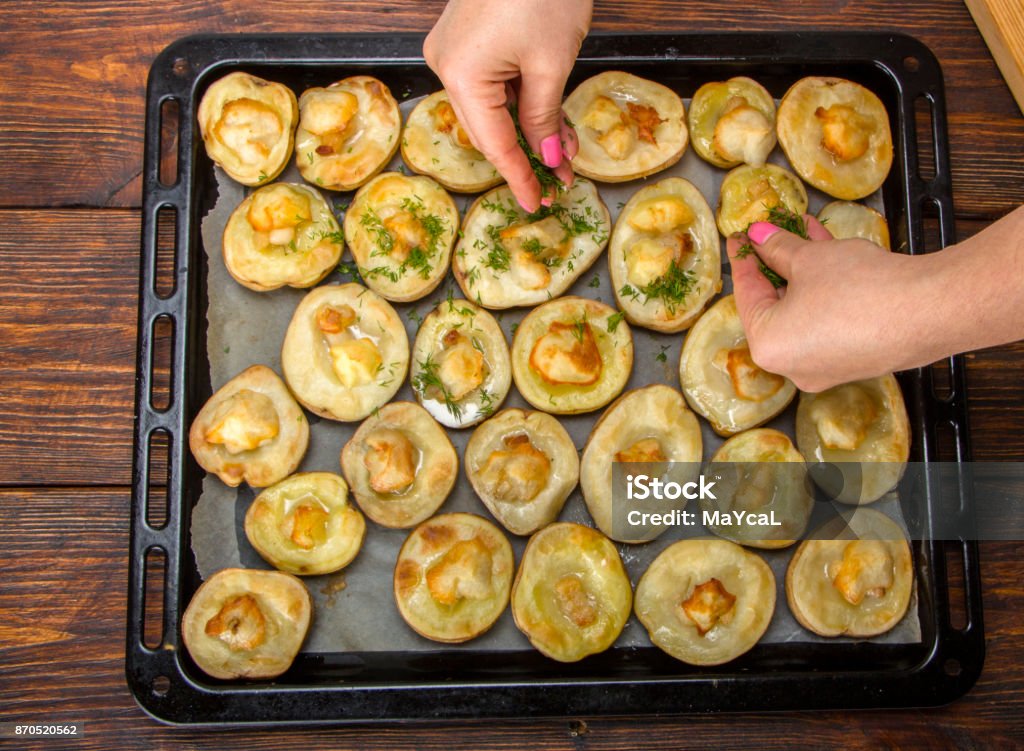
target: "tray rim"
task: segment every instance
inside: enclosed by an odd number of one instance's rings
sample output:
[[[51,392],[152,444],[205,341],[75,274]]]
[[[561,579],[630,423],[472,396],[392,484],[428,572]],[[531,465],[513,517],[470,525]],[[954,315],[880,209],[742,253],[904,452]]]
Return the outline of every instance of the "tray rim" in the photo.
[[[185,420],[187,346],[201,322],[188,315],[199,285],[193,285],[188,262],[190,243],[199,235],[189,212],[196,192],[194,118],[197,87],[216,70],[235,65],[422,64],[422,33],[321,34],[195,35],[173,42],[153,61],[147,87],[142,241],[133,464],[132,512],[125,675],[134,698],[147,713],[161,722],[196,725],[307,724],[602,714],[627,715],[703,711],[940,705],[964,695],[980,674],[984,651],[977,544],[969,539],[973,524],[969,471],[965,465],[963,538],[954,545],[963,559],[968,621],[963,631],[950,629],[945,587],[933,592],[936,641],[920,662],[901,669],[871,673],[774,672],[765,674],[717,673],[608,680],[590,678],[526,681],[422,682],[413,686],[343,685],[320,687],[289,685],[204,684],[194,679],[182,663],[177,626],[177,579],[164,588],[163,644],[153,650],[143,645],[144,561],[149,550],[164,550],[168,575],[179,576],[190,549],[182,512]],[[700,33],[598,33],[588,37],[578,59],[587,63],[742,63],[791,64],[855,62],[874,65],[891,78],[899,90],[899,165],[907,182],[904,208],[911,252],[917,250],[923,234],[921,197],[937,205],[942,247],[955,241],[942,74],[935,56],[920,42],[908,35],[871,32]],[[949,359],[951,387],[948,397],[925,403],[924,387],[931,384],[932,368],[915,371],[920,385],[915,391],[917,414],[952,425],[959,462],[970,462],[964,360],[958,356]],[[160,316],[185,317],[172,343],[172,406],[160,412],[149,405],[153,324]],[[170,433],[167,524],[157,530],[146,519],[150,434],[160,429]],[[165,206],[177,209],[177,265],[174,293],[162,299],[154,295],[156,214]],[[174,186],[159,183],[160,113],[164,100],[179,99],[178,178]],[[920,95],[932,106],[935,176],[926,182],[919,177],[913,107]],[[298,717],[294,707],[342,699],[358,706],[347,714],[314,712]],[[945,550],[940,540],[920,543],[938,581],[945,581]],[[855,676],[860,695],[834,697],[835,682],[845,675]],[[925,424],[921,459],[931,461],[935,443]],[[168,690],[160,695],[150,687],[157,674],[169,678]],[[874,45],[877,56],[853,57],[844,51]],[[919,61],[914,72],[901,67],[909,56]],[[945,664],[958,659],[959,673],[947,674]],[[745,51],[723,55],[721,48]]]

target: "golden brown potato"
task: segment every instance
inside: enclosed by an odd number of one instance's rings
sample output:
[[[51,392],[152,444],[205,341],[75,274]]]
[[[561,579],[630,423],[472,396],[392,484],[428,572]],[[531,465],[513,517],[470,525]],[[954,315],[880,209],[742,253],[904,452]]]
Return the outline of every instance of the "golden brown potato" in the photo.
[[[479,516],[465,513],[453,513],[436,516],[422,523],[411,532],[399,552],[394,573],[394,594],[399,613],[412,629],[426,638],[445,643],[460,643],[479,636],[492,626],[507,607],[514,569],[513,551],[506,537],[494,524]]]
[[[435,289],[448,271],[453,247],[459,227],[459,215],[455,204],[445,190],[427,177],[408,177],[396,171],[377,175],[359,190],[346,213],[344,223],[346,239],[366,285],[386,299],[396,302],[406,302],[422,298]]]
[[[289,668],[303,643],[312,617],[312,598],[303,583],[292,575],[276,571],[248,570],[232,568],[219,571],[202,584],[192,598],[182,618],[182,638],[189,655],[204,672],[215,678],[231,680],[237,678],[260,679],[276,677]]]
[[[677,163],[686,149],[688,138],[685,109],[682,101],[676,93],[661,84],[621,71],[606,71],[581,83],[565,100],[563,109],[576,128],[579,140],[579,150],[572,167],[578,174],[603,182],[622,182],[653,174]]]
[[[251,186],[267,184],[279,175],[291,157],[298,118],[298,107],[294,93],[288,87],[242,72],[233,72],[215,81],[204,94],[197,113],[200,130],[208,156],[236,181]]]
[[[901,478],[909,457],[910,441],[909,420],[900,387],[893,374],[837,386],[817,394],[801,393],[796,418],[796,435],[798,448],[808,462],[825,462],[833,464],[839,469],[843,484],[840,488],[826,486],[836,477],[826,474],[812,475],[830,496],[844,503],[865,504],[876,501],[895,486]]]
[[[360,507],[372,520],[385,527],[398,528],[412,527],[429,517],[442,505],[454,486],[458,472],[458,456],[446,433],[424,408],[412,402],[392,402],[382,407],[362,423],[342,450],[341,465],[346,479]]]
[[[582,525],[571,523],[555,523],[544,528],[530,538],[514,581],[511,600],[515,623],[537,649],[548,657],[563,662],[574,662],[609,648],[621,632],[628,618],[632,601],[631,585],[615,546],[600,532]]]
[[[710,207],[692,184],[682,178],[668,178],[643,188],[633,195],[621,211],[612,236],[608,256],[610,276],[617,303],[630,323],[661,332],[672,333],[684,330],[695,322],[712,298],[721,288],[721,264],[719,239]]]
[[[389,303],[362,285],[350,283],[319,287],[308,293],[298,305],[286,332],[282,350],[282,366],[286,382],[301,404],[320,416],[339,421],[361,420],[391,399],[401,386],[407,372],[409,357],[408,338],[402,321]]]
[[[910,547],[903,530],[883,513],[872,509],[858,508],[846,512],[838,519],[816,532],[799,546],[789,564],[786,579],[786,591],[790,609],[801,625],[822,636],[872,637],[890,630],[903,618],[908,607],[913,589],[914,573]]]
[[[441,90],[426,97],[418,103],[408,117],[403,131],[401,148],[403,160],[414,171],[432,178],[449,190],[461,193],[476,193],[500,185],[504,180],[493,166],[472,144],[466,132],[459,122],[445,90]]]
[[[623,524],[624,519],[616,519],[613,497],[613,462],[675,462],[692,465],[692,480],[698,475],[702,456],[702,439],[698,419],[688,408],[681,392],[662,384],[652,385],[624,393],[605,412],[593,428],[583,452],[580,470],[580,483],[587,507],[598,528],[611,539],[621,542],[644,542],[655,538],[667,529],[664,525],[648,528]]]
[[[215,392],[198,413],[190,428],[189,443],[192,454],[203,469],[217,475],[227,486],[236,487],[244,480],[252,487],[264,487],[274,484],[295,471],[304,456],[308,445],[309,427],[302,411],[282,381],[271,369],[261,365],[255,365],[242,372]]]
[[[893,145],[887,112],[881,101],[873,92],[854,82],[834,77],[809,77],[800,80],[791,87],[779,104],[777,123],[778,140],[795,171],[811,185],[839,199],[855,200],[868,196],[880,187],[889,173],[893,158]]]
[[[344,247],[341,232],[330,206],[317,191],[305,185],[278,183],[256,189],[232,213],[225,227],[222,244],[225,266],[233,278],[244,286],[255,291],[270,291],[286,285],[298,288],[313,287],[336,267]]]
[[[675,543],[664,550],[652,563],[641,579],[636,589],[635,610],[638,618],[647,629],[653,643],[673,657],[689,664],[706,666],[720,664],[733,660],[751,649],[763,635],[771,621],[775,604],[775,579],[770,567],[757,555],[729,541],[716,539],[687,539]]]
[[[450,298],[440,303],[422,322],[414,343],[410,380],[416,398],[438,422],[447,427],[458,428],[471,426],[489,417],[505,400],[511,385],[511,367],[508,346],[501,328],[489,312],[463,299]]]
[[[317,575],[335,572],[347,566],[360,551],[365,531],[365,522],[362,515],[348,500],[348,487],[340,476],[325,472],[296,473],[261,492],[250,505],[245,518],[244,527],[247,538],[262,558],[279,570],[298,575]]]
[[[617,396],[629,379],[633,358],[632,336],[628,326],[612,308],[600,302],[577,297],[563,297],[538,306],[523,319],[516,331],[512,347],[512,372],[517,387],[523,397],[535,407],[554,414],[574,414],[600,408]]]
[[[705,473],[716,480],[715,500],[700,498],[699,503],[703,511],[710,513],[717,511],[730,516],[730,523],[707,524],[710,531],[728,540],[751,547],[773,549],[790,546],[803,534],[812,511],[814,499],[807,486],[807,470],[803,458],[787,435],[776,430],[758,428],[739,433],[728,439],[714,454]],[[761,523],[761,514],[771,514],[779,526],[767,527]],[[739,512],[745,513],[742,522],[737,522],[734,515]]]
[[[519,205],[507,186],[496,188],[477,199],[467,212],[461,237],[454,252],[452,270],[465,296],[490,309],[536,305],[561,295],[594,263],[607,243],[611,226],[608,212],[593,182],[577,178],[571,188],[557,195],[552,206],[528,215]]]
[[[763,370],[753,362],[733,296],[729,295],[722,298],[699,319],[684,341],[680,361],[680,379],[686,400],[695,411],[706,418],[718,435],[729,436],[765,423],[784,410],[796,394],[796,387],[786,378]]]
[[[807,211],[808,200],[805,188],[798,178],[786,169],[773,164],[767,164],[761,167],[741,166],[734,169],[725,176],[720,189],[720,198],[716,216],[719,229],[723,236],[728,237],[735,233],[745,231],[751,223],[767,220],[771,208],[781,206],[798,215],[803,215]]]
[[[579,479],[579,458],[572,440],[560,422],[552,416],[542,412],[506,409],[484,422],[474,431],[466,447],[464,460],[466,474],[476,493],[487,508],[508,531],[518,535],[530,534],[555,520]]]
[[[373,76],[352,76],[322,88],[318,87],[305,90],[299,100],[300,119],[295,138],[296,162],[302,178],[327,190],[346,191],[360,187],[383,168],[398,150],[401,118],[398,106],[387,86]]]
[[[703,84],[694,95],[688,113],[689,130],[694,149],[699,156],[717,167],[731,168],[744,163],[756,167],[763,166],[776,143],[775,122],[775,103],[769,92],[754,80],[746,77],[735,77],[726,81]]]

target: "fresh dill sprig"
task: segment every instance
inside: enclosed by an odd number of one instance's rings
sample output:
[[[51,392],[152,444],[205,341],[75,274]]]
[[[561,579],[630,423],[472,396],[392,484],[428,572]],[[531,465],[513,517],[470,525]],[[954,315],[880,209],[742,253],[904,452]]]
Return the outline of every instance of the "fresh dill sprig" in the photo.
[[[620,288],[620,295],[635,300],[643,296],[643,303],[653,300],[661,300],[670,315],[674,315],[677,309],[685,300],[696,282],[696,275],[691,271],[682,269],[677,263],[673,262],[665,273],[661,276],[642,287],[637,287],[627,284]]]
[[[620,310],[608,318],[607,323],[607,330],[609,333],[613,333],[624,318],[626,314]]]
[[[411,384],[414,390],[423,398],[434,398],[430,392],[439,393],[449,413],[457,420],[461,420],[462,408],[453,398],[451,393],[444,384],[439,375],[439,364],[433,360],[432,354],[428,354],[425,360],[419,361],[419,371],[413,378]]]
[[[767,218],[764,220],[780,228],[805,239],[810,240],[803,217],[784,206],[780,204],[769,208]],[[762,260],[758,257],[759,269],[776,289],[786,285],[786,280],[766,265]],[[736,254],[736,258],[744,258],[755,252],[753,245],[748,241],[739,248]],[[744,231],[744,235],[750,230],[751,222]]]
[[[581,320],[575,320],[572,331],[573,336],[581,343],[583,343],[586,332],[586,327],[589,326],[586,311]]]
[[[530,166],[540,184],[542,196],[549,196],[553,197],[564,188],[564,183],[545,165],[540,157],[528,144],[523,133],[519,122],[517,105],[513,104],[509,106],[509,111],[515,127],[518,144],[527,157]]]

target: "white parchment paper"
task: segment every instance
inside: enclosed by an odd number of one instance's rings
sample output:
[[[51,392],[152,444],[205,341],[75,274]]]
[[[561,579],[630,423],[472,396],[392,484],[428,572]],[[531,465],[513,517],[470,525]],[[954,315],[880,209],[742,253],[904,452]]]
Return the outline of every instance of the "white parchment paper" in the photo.
[[[315,618],[303,652],[438,650],[438,645],[416,634],[402,621],[392,598],[392,575],[397,553],[408,532],[383,528],[368,520],[364,546],[354,562],[338,574],[305,578],[314,599]],[[240,286],[229,275],[222,260],[221,237],[229,215],[249,191],[217,169],[218,202],[202,222],[202,237],[208,258],[208,351],[211,381],[214,391],[251,364],[264,364],[281,374],[280,348],[293,311],[306,292],[289,288],[259,294]],[[233,490],[209,474],[192,516],[191,542],[203,579],[226,567],[270,568],[248,543],[243,530],[244,515],[256,493],[246,486]],[[663,335],[633,326],[635,361],[627,390],[659,382],[679,389],[678,362],[684,334]],[[705,163],[689,147],[679,163],[648,179],[599,187],[614,222],[623,203],[644,184],[676,175],[692,182],[714,208],[725,172]],[[788,611],[784,589],[785,571],[795,546],[781,551],[758,551],[774,570],[777,586],[776,611],[762,643],[831,641],[804,630]],[[325,420],[307,412],[311,430],[309,450],[299,470],[340,472],[339,452],[358,426]],[[643,545],[618,546],[634,588],[651,561],[676,539],[706,534],[700,527],[671,528],[656,540]],[[486,651],[532,649],[507,610],[489,632],[465,644],[445,648]],[[615,306],[604,253],[566,294],[594,298]],[[463,296],[450,274],[436,292],[419,302],[394,305],[406,324],[411,346],[420,320],[452,290],[455,297]],[[465,511],[491,517],[460,469],[459,482],[438,513]],[[906,616],[896,628],[872,641],[888,643],[913,643],[921,640],[916,591]],[[580,451],[602,410],[582,416],[559,416]],[[578,487],[567,501],[559,520],[592,524]],[[644,628],[632,615],[615,646],[651,645]],[[495,314],[509,341],[514,327],[529,310],[521,309]],[[903,524],[899,503],[892,493],[872,506]],[[795,403],[768,426],[794,436]],[[703,419],[704,459],[709,458],[723,441]],[[448,431],[461,460],[472,428]],[[811,214],[833,199],[808,187]],[[342,215],[353,195],[324,193]],[[502,407],[531,408],[513,387]],[[509,535],[518,564],[527,539]],[[293,162],[278,180],[302,182]],[[723,295],[731,291],[723,240]],[[407,380],[394,400],[415,400]],[[453,196],[462,215],[475,196]],[[341,283],[352,279],[335,272],[321,284]],[[881,197],[876,193],[864,203],[883,212]],[[769,160],[788,167],[778,147]],[[402,102],[403,113],[407,115],[417,100]],[[398,155],[387,169],[404,169]]]

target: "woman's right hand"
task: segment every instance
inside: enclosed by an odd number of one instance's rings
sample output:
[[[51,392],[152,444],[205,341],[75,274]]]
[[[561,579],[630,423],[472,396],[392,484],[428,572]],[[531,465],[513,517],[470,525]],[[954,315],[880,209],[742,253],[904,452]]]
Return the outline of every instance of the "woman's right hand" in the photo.
[[[561,109],[564,87],[590,23],[592,0],[563,0],[557,4],[547,0],[451,0],[423,44],[425,60],[442,81],[459,120],[474,145],[504,177],[520,204],[528,211],[538,210],[542,199],[541,187],[518,143],[508,104],[517,100],[519,123],[528,144],[565,184],[571,184],[573,175],[569,161],[575,156],[578,146],[575,132],[567,122]]]

